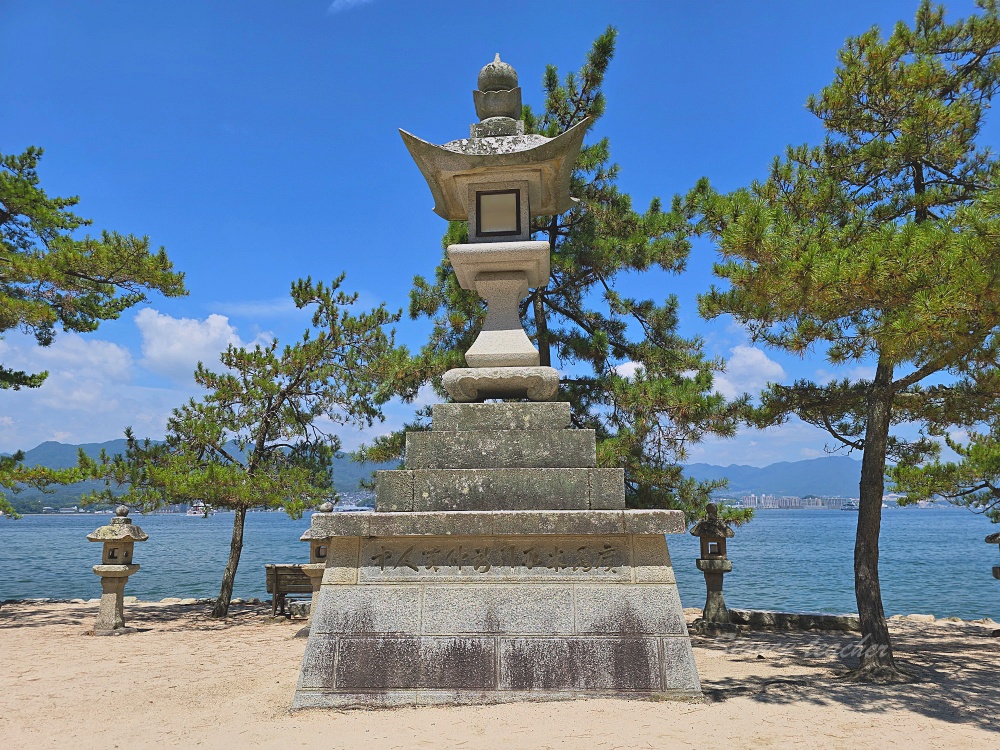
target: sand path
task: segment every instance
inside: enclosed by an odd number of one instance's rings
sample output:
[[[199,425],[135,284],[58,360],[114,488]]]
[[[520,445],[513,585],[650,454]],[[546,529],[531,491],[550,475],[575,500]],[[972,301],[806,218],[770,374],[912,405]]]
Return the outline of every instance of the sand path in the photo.
[[[606,750],[613,748],[1000,748],[1000,638],[991,637],[991,628],[969,624],[896,624],[894,631],[899,659],[919,670],[924,682],[890,687],[863,687],[836,680],[835,671],[843,666],[839,652],[857,639],[848,635],[758,633],[731,642],[695,638],[695,653],[706,697],[703,703],[657,703],[605,700],[470,707],[434,707],[366,712],[288,711],[306,641],[294,637],[302,622],[269,622],[262,606],[233,606],[234,616],[222,623],[207,618],[207,606],[133,605],[127,609],[129,624],[142,630],[126,638],[85,637],[97,611],[94,605],[17,603],[0,607],[0,749],[65,748],[69,750],[164,748],[432,748],[436,750],[579,748]]]

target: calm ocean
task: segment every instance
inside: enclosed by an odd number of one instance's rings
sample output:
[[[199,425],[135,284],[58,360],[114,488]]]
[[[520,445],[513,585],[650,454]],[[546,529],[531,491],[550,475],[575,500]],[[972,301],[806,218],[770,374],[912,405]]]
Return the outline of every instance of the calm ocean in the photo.
[[[730,606],[791,611],[856,612],[852,568],[855,513],[829,510],[763,510],[729,542],[729,556],[735,568],[725,579],[725,597]],[[971,619],[989,616],[1000,620],[1000,582],[991,577],[991,567],[1000,563],[997,546],[985,544],[982,538],[998,528],[963,509],[886,509],[883,513],[880,568],[886,614],[927,613]],[[86,535],[111,517],[82,514],[27,516],[17,522],[0,518],[0,600],[24,598],[92,598],[100,595],[99,580],[90,570],[100,559],[100,545],[86,542]],[[133,516],[150,537],[148,542],[136,545],[135,558],[142,568],[128,583],[126,593],[147,601],[170,597],[215,597],[228,553],[232,514],[220,513],[206,519],[175,514]],[[308,562],[308,546],[297,539],[308,526],[308,517],[294,522],[282,513],[250,513],[247,520],[244,546],[234,596],[265,598],[263,564]],[[683,604],[700,607],[704,601],[704,578],[696,569],[697,539],[687,534],[667,537]]]

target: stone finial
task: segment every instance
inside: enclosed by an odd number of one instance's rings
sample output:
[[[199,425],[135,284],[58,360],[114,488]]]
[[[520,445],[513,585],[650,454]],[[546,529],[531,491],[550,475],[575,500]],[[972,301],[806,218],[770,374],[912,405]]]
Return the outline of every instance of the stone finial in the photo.
[[[329,513],[333,512],[334,506],[332,502],[326,501],[319,506],[318,511],[322,513]]]
[[[514,68],[500,59],[500,54],[496,53],[494,60],[482,68],[478,76],[478,89],[483,92],[510,91],[518,86],[517,74]]]
[[[478,76],[478,88],[473,94],[476,112],[485,128],[473,126],[472,137],[522,135],[523,125],[519,127],[515,124],[520,120],[522,107],[521,91],[518,84],[516,71],[508,64],[501,61],[498,52],[494,61],[483,67]]]
[[[115,516],[123,518],[129,516],[129,508],[123,504],[118,506],[115,510]]]

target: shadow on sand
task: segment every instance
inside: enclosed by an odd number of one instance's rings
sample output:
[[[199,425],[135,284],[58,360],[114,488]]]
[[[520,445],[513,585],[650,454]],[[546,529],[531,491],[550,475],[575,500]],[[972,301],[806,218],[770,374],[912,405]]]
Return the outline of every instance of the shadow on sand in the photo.
[[[858,634],[807,632],[753,632],[747,637],[728,640],[692,637],[695,648],[725,652],[730,661],[743,664],[740,673],[753,663],[768,663],[769,678],[750,676],[739,679],[703,680],[702,687],[707,701],[723,701],[736,696],[746,696],[763,704],[810,703],[820,706],[837,704],[861,713],[877,713],[890,709],[906,710],[946,722],[970,724],[987,730],[1000,731],[1000,638],[991,635],[991,629],[969,624],[958,624],[916,627],[908,625],[893,626],[892,633],[896,664],[915,675],[914,682],[888,685],[869,685],[845,680],[840,677],[857,664]],[[788,670],[788,676],[774,678],[773,669]]]

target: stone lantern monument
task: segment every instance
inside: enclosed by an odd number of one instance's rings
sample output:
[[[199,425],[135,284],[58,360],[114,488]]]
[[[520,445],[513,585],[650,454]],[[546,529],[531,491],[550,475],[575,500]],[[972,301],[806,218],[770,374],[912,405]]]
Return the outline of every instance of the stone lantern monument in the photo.
[[[521,326],[518,305],[531,287],[548,283],[549,243],[531,240],[530,217],[557,214],[575,205],[569,194],[570,178],[586,127],[585,122],[554,138],[524,134],[516,72],[498,58],[482,69],[473,97],[480,122],[471,126],[470,137],[435,146],[404,132],[403,140],[426,179],[440,217],[469,222],[469,242],[447,248],[459,283],[487,300],[487,318],[462,367],[446,373],[442,382],[454,402],[433,405],[431,430],[406,433],[404,469],[376,472],[375,512],[315,512],[307,537],[318,565],[322,548],[326,556],[293,708],[498,702],[612,696],[653,699],[698,697],[700,685],[664,535],[685,530],[680,511],[625,509],[624,470],[597,467],[595,431],[571,428],[570,403],[556,401],[560,376],[554,368],[539,366],[538,353]]]
[[[734,533],[727,523],[718,517],[718,506],[714,503],[709,503],[706,508],[707,517],[699,521],[691,528],[690,533],[700,539],[700,558],[696,560],[696,565],[705,575],[707,594],[702,616],[693,627],[700,631],[709,632],[720,629],[728,629],[716,626],[731,626],[731,619],[723,597],[723,576],[732,570],[732,563],[727,559],[726,540],[733,537]]]
[[[132,524],[128,516],[129,510],[124,504],[115,509],[115,515],[110,524],[97,529],[87,537],[90,542],[103,542],[102,564],[93,566],[94,573],[101,577],[102,593],[98,615],[94,630],[94,635],[117,635],[135,631],[125,627],[123,605],[124,589],[130,575],[139,570],[140,566],[133,563],[134,542],[145,542],[149,537],[141,528]]]
[[[1000,545],[1000,532],[999,532],[986,536],[985,541],[988,544],[996,544]],[[992,569],[992,574],[994,578],[1000,580],[1000,566],[994,566]]]

